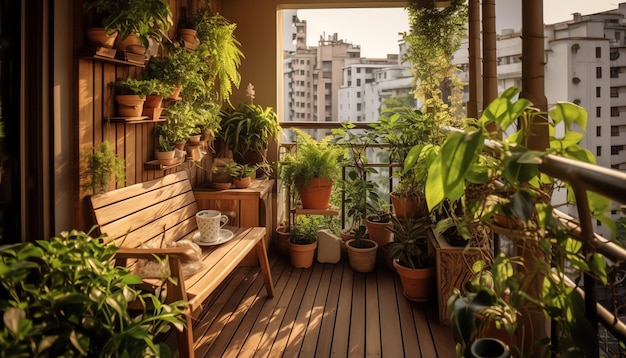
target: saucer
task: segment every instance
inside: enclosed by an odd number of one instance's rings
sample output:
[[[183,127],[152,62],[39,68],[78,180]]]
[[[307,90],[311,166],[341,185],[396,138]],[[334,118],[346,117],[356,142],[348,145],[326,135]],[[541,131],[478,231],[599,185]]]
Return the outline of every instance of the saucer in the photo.
[[[218,238],[216,241],[210,242],[204,242],[200,240],[200,232],[198,231],[195,232],[192,237],[192,241],[200,246],[213,246],[221,244],[226,242],[232,239],[234,236],[233,232],[230,231],[225,229],[220,229]]]

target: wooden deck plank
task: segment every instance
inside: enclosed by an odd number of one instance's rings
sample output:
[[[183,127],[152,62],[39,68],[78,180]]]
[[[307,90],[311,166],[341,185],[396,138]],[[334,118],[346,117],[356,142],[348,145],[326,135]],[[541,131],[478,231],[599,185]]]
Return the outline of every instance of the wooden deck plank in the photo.
[[[327,312],[334,315],[336,311],[336,299],[331,298],[331,296],[338,297],[334,292],[338,292],[338,285],[333,291],[331,288],[332,277],[335,265],[327,264],[316,265],[323,268],[323,271],[313,304],[309,314],[309,322],[306,333],[302,339],[302,343],[299,351],[301,356],[315,356],[316,350],[321,333],[325,315]],[[332,325],[331,328],[332,335]],[[290,351],[289,353],[294,353]]]
[[[315,356],[324,357],[329,357],[331,354],[332,344],[338,307],[341,285],[344,269],[351,270],[342,264],[337,264],[333,266],[331,281],[328,290],[328,294],[323,312],[321,328],[314,357]],[[307,351],[303,351],[303,353],[308,353]]]
[[[451,333],[451,327],[446,325],[439,324],[439,314],[437,308],[433,304],[433,309],[427,310],[427,318],[429,323],[435,349],[438,357],[456,357],[456,348],[455,350],[456,343],[452,334]]]
[[[418,335],[417,336],[420,346],[420,350],[423,357],[437,357],[436,352],[432,338],[432,333],[429,326],[425,312],[423,309],[415,309],[419,306],[417,304],[413,304],[412,307],[413,317],[415,321],[415,324]]]
[[[383,357],[399,357],[403,356],[402,333],[394,280],[392,273],[387,269],[378,268],[377,272],[378,285],[379,305],[381,332],[381,352]],[[400,299],[404,299],[402,296]]]
[[[331,346],[330,357],[346,357],[348,353],[348,341],[350,330],[350,324],[352,301],[353,272],[344,262],[344,269],[342,278],[335,324]]]
[[[365,350],[368,356],[379,357],[381,356],[381,335],[380,314],[378,286],[376,272],[370,272],[365,275],[365,312],[366,324],[364,325],[365,329]]]
[[[398,305],[398,309],[402,333],[402,345],[405,352],[404,357],[422,357],[420,353],[420,346],[418,338],[418,334],[412,314],[411,302],[406,299],[403,295],[401,284],[395,285],[396,301]],[[420,332],[423,334],[426,332]],[[423,356],[426,358],[429,356]]]
[[[358,272],[354,274],[353,284],[352,305],[351,319],[350,320],[348,357],[363,357],[365,353],[365,336],[366,312],[365,299],[366,295],[365,286],[365,274]]]
[[[292,328],[288,335],[286,343],[282,348],[286,357],[295,357],[299,355],[305,335],[314,334],[316,327],[315,323],[311,322],[311,315],[318,292],[321,288],[320,283],[324,269],[324,266],[320,265],[315,265],[307,284],[306,291],[299,308]]]

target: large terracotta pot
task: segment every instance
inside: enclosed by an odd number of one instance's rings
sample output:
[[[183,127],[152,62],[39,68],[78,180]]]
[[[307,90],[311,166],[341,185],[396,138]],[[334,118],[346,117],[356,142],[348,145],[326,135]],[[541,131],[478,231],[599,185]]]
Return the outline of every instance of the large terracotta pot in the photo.
[[[391,221],[385,222],[383,223],[366,220],[366,225],[367,231],[369,235],[369,239],[375,241],[378,245],[379,248],[381,248],[388,243],[393,242],[393,233],[385,228],[388,227],[392,227]]]
[[[166,152],[158,151],[156,153],[156,158],[158,162],[162,165],[167,166],[173,165],[177,160],[179,158],[175,158],[175,151],[173,150],[171,151],[164,151]]]
[[[427,268],[413,269],[401,266],[396,259],[393,264],[396,271],[400,277],[403,289],[404,296],[411,301],[420,302],[430,301],[435,296],[436,286],[436,268],[433,266]]]
[[[245,177],[245,178],[238,179],[240,178],[233,178],[233,183],[235,187],[239,189],[243,189],[249,187],[251,183],[251,177]]]
[[[361,239],[362,247],[355,247],[357,241],[353,239],[346,242],[346,249],[350,264],[353,270],[359,272],[370,272],[375,270],[378,245],[376,242],[366,239]]]
[[[314,258],[316,247],[317,249],[317,241],[310,244],[295,244],[290,241],[289,244],[289,252],[291,264],[296,268],[308,268],[312,266]]]
[[[330,180],[322,178],[313,178],[308,185],[304,185],[303,181],[295,182],[301,199],[303,209],[317,209],[321,210],[328,209],[330,205],[330,199],[332,190],[333,182]]]
[[[115,40],[117,36],[117,32],[111,35],[107,35],[104,28],[99,27],[97,28],[87,28],[86,32],[89,42],[95,45],[103,46],[108,48],[112,48],[115,43]]]
[[[417,196],[398,196],[392,193],[390,195],[394,212],[396,217],[404,219],[409,218],[420,218],[428,215],[428,210],[427,203],[425,197],[423,193]]]

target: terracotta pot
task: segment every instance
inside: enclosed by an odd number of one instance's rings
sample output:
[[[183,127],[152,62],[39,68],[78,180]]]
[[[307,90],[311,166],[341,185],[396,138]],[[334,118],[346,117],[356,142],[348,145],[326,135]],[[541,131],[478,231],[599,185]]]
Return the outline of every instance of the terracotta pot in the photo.
[[[163,110],[163,108],[146,108],[145,105],[142,111],[142,116],[147,116],[149,121],[150,120],[155,120],[159,119]]]
[[[196,146],[200,145],[201,137],[203,136],[200,134],[196,134],[198,135],[190,135],[187,141],[187,145]]]
[[[170,96],[169,95],[168,99],[178,100],[182,99],[180,97],[180,94],[182,90],[182,85],[177,85]]]
[[[163,100],[163,96],[153,95],[147,95],[145,98],[144,108],[160,108],[162,104]]]
[[[403,219],[410,218],[420,218],[428,215],[428,210],[427,203],[425,197],[423,193],[417,196],[398,196],[392,193],[390,195],[392,202],[393,210],[396,216]]]
[[[353,239],[346,242],[346,249],[350,264],[350,265],[354,271],[363,272],[370,272],[375,270],[378,245],[376,242],[366,239],[361,239],[362,245],[369,247],[355,247],[356,241]]]
[[[214,189],[219,190],[227,190],[231,188],[232,184],[233,183],[227,182],[212,182],[211,185]]]
[[[405,267],[399,264],[397,260],[393,260],[393,264],[396,271],[400,277],[403,289],[404,296],[411,301],[420,302],[430,301],[435,296],[436,288],[436,268],[433,266],[427,268],[413,269]]]
[[[317,242],[309,244],[295,244],[290,241],[288,245],[291,264],[296,268],[308,268],[312,266],[314,258],[315,252],[316,247],[317,249]]]
[[[385,228],[388,227],[392,227],[392,223],[390,222],[381,223],[368,220],[366,220],[366,227],[369,234],[369,239],[374,241],[378,244],[379,248],[381,248],[388,243],[393,242],[393,233]]]
[[[240,178],[233,178],[233,183],[236,188],[243,189],[249,187],[251,183],[251,177],[245,177],[245,178],[238,179]]]
[[[198,32],[194,29],[184,28],[179,28],[178,32],[182,40],[183,40],[190,43],[195,43],[197,38],[196,36]]]
[[[184,151],[185,147],[187,143],[187,141],[185,140],[180,140],[175,142],[175,148],[178,150]]]
[[[333,182],[327,179],[321,178],[313,178],[309,184],[305,186],[302,182],[296,184],[301,200],[303,209],[316,209],[321,210],[328,209],[330,205],[330,199],[332,190]]]
[[[472,357],[479,358],[484,358],[488,357],[497,358],[507,358],[511,356],[510,350],[506,344],[499,340],[494,338],[481,338],[474,341],[471,346],[471,353]]]
[[[175,151],[173,150],[171,151],[165,151],[167,152],[157,151],[156,154],[156,158],[158,162],[162,165],[167,166],[172,165],[178,160],[175,156]]]
[[[140,98],[138,95],[116,95],[115,100],[118,106],[117,107],[118,115],[122,117],[132,118],[133,117],[141,117],[142,115],[145,99]]]
[[[112,35],[107,35],[104,28],[88,28],[86,31],[87,37],[90,43],[95,44],[93,45],[103,46],[108,48],[112,48],[114,46],[116,37],[117,37],[117,31]]]
[[[285,232],[287,226],[280,226],[276,228],[276,237],[275,244],[277,249],[281,254],[285,255],[289,255],[289,244],[292,233],[290,232]]]
[[[143,47],[137,36],[133,34],[132,34],[123,39],[119,38],[118,37],[117,49],[121,51],[124,51],[132,49],[130,48],[135,48],[135,51],[136,51],[137,46]],[[145,48],[144,46],[143,53],[139,53],[140,55],[141,54],[145,53]],[[134,52],[132,53],[137,53],[137,52],[132,51]]]

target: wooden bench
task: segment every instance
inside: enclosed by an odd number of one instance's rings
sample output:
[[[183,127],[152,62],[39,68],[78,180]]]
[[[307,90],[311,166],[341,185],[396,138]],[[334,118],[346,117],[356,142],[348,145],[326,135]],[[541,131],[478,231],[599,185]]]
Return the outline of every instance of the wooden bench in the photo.
[[[179,357],[193,357],[193,314],[222,281],[232,272],[247,254],[255,250],[258,257],[264,279],[268,298],[274,296],[274,289],[266,249],[263,240],[267,230],[263,227],[245,228],[230,228],[234,233],[233,239],[216,246],[202,246],[202,255],[203,267],[201,271],[183,279],[181,260],[188,260],[195,252],[190,248],[159,248],[149,249],[144,246],[157,242],[153,247],[158,247],[164,235],[167,242],[191,238],[197,230],[195,215],[198,209],[191,185],[184,170],[161,178],[129,186],[90,197],[94,220],[101,233],[105,233],[107,242],[114,242],[120,249],[115,256],[119,264],[127,264],[127,259],[154,259],[154,255],[169,258],[171,276],[177,278],[178,284],[174,284],[168,279],[166,285],[168,303],[183,299],[189,303],[185,311],[186,328],[178,334]],[[145,280],[149,283],[156,284],[157,280]]]

